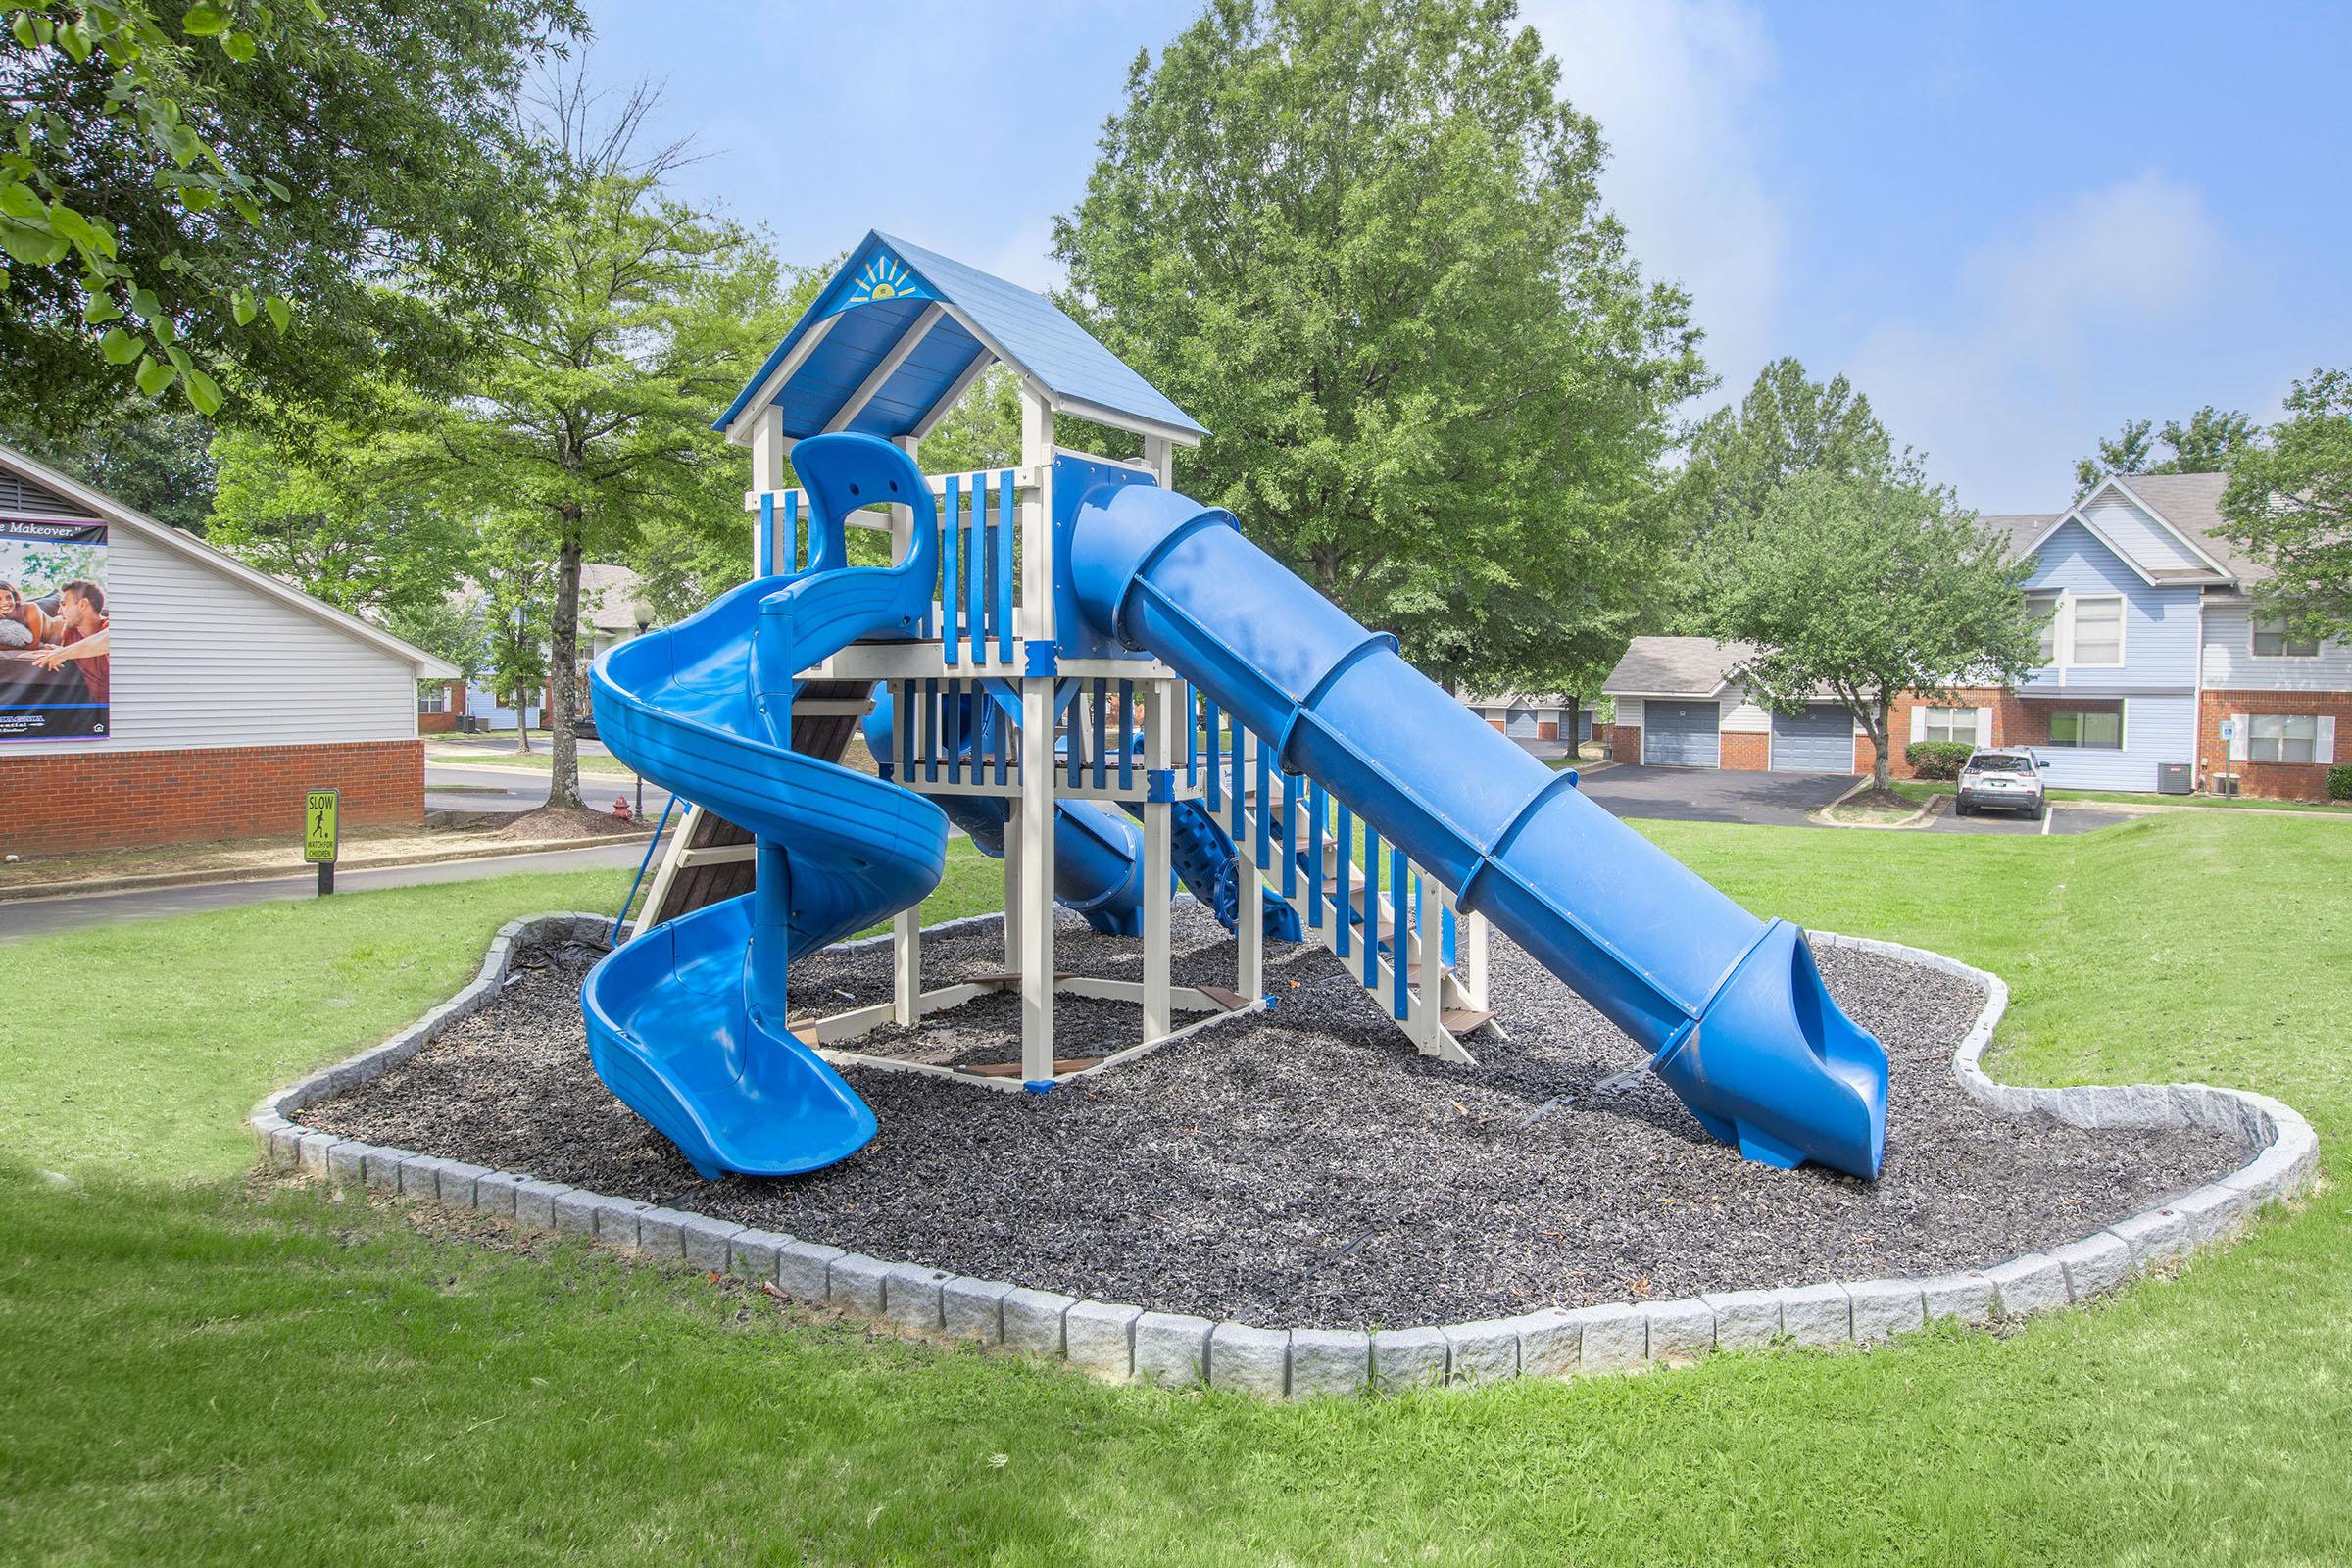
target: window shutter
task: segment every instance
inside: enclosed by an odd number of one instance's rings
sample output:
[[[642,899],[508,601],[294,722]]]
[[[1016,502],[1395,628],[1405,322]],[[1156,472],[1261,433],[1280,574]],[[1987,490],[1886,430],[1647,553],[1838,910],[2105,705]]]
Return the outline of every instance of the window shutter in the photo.
[[[2229,745],[2229,759],[2233,761],[2247,760],[2250,736],[2250,715],[2242,713],[2231,714],[2233,733]]]
[[[2334,760],[2335,718],[2331,715],[2320,715],[2317,720],[2314,760],[2318,764],[2332,764]]]
[[[1993,719],[1994,710],[1987,706],[1980,706],[1977,710],[1977,746],[1987,747],[1999,744],[1993,732]]]
[[[1926,737],[1927,708],[1924,704],[1914,705],[1911,714],[1910,740],[1915,743],[1924,741]]]

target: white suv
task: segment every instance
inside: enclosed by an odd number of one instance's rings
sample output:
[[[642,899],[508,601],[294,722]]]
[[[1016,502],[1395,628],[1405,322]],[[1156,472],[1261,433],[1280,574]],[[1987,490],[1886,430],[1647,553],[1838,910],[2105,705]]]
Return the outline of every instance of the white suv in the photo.
[[[1955,815],[1966,816],[1986,808],[2019,811],[2037,821],[2046,811],[2046,790],[2041,775],[2048,765],[2029,748],[1979,749],[1971,755],[1959,777]]]

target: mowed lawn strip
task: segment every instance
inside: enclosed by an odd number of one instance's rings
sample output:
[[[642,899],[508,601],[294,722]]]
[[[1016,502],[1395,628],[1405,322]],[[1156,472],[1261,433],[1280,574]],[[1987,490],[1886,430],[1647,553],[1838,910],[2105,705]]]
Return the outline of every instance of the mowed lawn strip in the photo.
[[[132,1182],[87,1171],[59,1186],[19,1165],[0,1178],[0,1376],[12,1412],[0,1426],[0,1527],[19,1561],[491,1561],[1324,1562],[2332,1562],[2352,1555],[2339,1465],[2352,1445],[2352,1290],[2341,1267],[2352,1212],[2333,1187],[2180,1278],[2002,1337],[1949,1330],[1872,1354],[1743,1354],[1657,1375],[1289,1407],[1098,1387],[1054,1371],[795,1321],[743,1291],[560,1249],[529,1256],[441,1237],[423,1217],[289,1184]],[[2007,973],[2019,1000],[1997,1070],[2049,1080],[2199,1077],[2279,1092],[2334,1139],[2352,1122],[2338,1044],[2352,992],[2341,894],[2352,868],[2328,825],[2215,815],[2156,819],[2076,839],[1965,839],[1658,824],[1644,829],[1750,906],[1820,926],[1933,946]],[[481,920],[589,901],[515,882]],[[478,962],[481,934],[429,915],[460,978]],[[0,953],[16,992],[64,938]],[[2217,921],[2216,906],[2260,892],[2262,918]],[[162,1082],[125,1077],[126,1099],[164,1094]],[[210,1141],[188,1141],[189,1169],[212,1165]]]

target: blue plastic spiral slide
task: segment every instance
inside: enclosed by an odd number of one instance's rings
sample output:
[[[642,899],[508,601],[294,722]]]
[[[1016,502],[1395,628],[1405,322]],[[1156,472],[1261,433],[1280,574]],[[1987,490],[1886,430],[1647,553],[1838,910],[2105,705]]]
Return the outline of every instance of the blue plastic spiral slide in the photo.
[[[1079,502],[1066,567],[1087,619],[1126,647],[1154,654],[1275,748],[1284,769],[1313,778],[1426,868],[1651,1053],[1651,1066],[1713,1134],[1757,1160],[1787,1168],[1807,1159],[1870,1179],[1882,1168],[1888,1073],[1883,1047],[1842,1013],[1824,986],[1801,929],[1757,918],[1577,791],[1572,774],[1551,771],[1404,662],[1393,637],[1369,632],[1241,535],[1232,514],[1150,484],[1102,485]]]
[[[860,435],[805,439],[793,456],[811,508],[812,562],[805,572],[752,581],[676,625],[615,646],[592,674],[600,736],[640,774],[748,829],[757,839],[757,890],[657,926],[605,957],[584,981],[582,999],[594,1067],[615,1095],[677,1145],[699,1173],[796,1174],[834,1163],[863,1146],[877,1129],[874,1114],[839,1075],[786,1028],[786,967],[792,954],[813,951],[922,900],[943,874],[949,824],[937,806],[896,785],[789,749],[793,676],[860,637],[912,634],[931,603],[938,574],[934,508],[918,469],[901,451]],[[843,519],[873,501],[911,504],[918,517],[907,559],[890,568],[848,567]]]

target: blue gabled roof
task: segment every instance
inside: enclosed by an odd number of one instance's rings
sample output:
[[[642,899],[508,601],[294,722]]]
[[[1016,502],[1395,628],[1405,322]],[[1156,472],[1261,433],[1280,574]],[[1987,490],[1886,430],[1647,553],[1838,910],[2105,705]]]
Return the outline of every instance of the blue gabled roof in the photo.
[[[782,411],[785,435],[798,438],[822,432],[859,387],[888,360],[935,300],[951,307],[847,426],[853,430],[891,438],[910,433],[986,360],[1001,357],[1080,413],[1112,416],[1198,437],[1207,431],[1044,296],[920,247],[870,231],[713,426],[724,431],[745,412],[760,389],[820,322],[833,322],[771,400]]]

